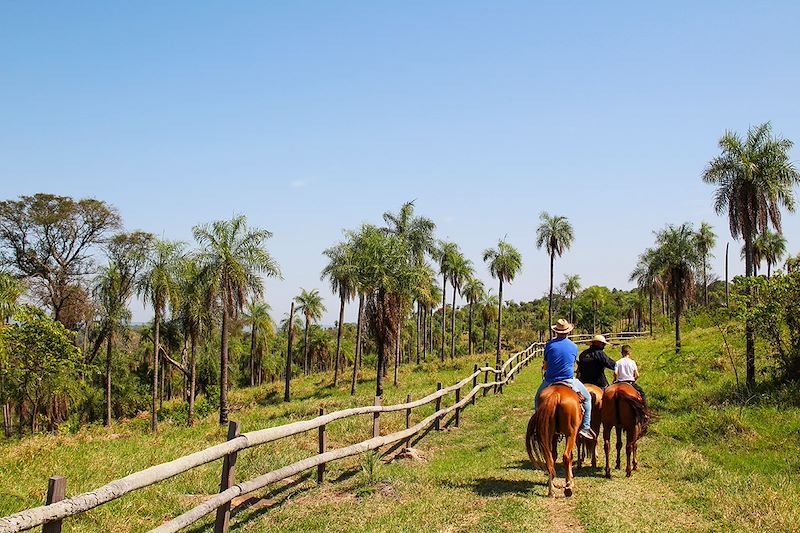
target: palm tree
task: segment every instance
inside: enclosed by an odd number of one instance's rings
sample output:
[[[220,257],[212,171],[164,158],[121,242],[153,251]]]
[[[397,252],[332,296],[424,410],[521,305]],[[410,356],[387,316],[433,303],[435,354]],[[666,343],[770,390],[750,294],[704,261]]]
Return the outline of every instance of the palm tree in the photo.
[[[537,238],[536,245],[539,250],[544,246],[550,258],[550,281],[549,290],[548,323],[552,325],[553,292],[554,260],[557,254],[560,258],[565,250],[569,249],[574,239],[574,232],[572,227],[567,218],[563,216],[552,216],[545,212],[541,212],[540,217],[541,223],[537,229]]]
[[[649,298],[649,322],[650,336],[653,337],[653,321],[652,317],[653,305],[653,296],[656,291],[658,274],[655,262],[655,251],[652,249],[647,249],[644,253],[640,255],[636,267],[630,276],[629,281],[635,281],[639,289],[647,293]]]
[[[248,324],[251,330],[250,335],[250,387],[261,383],[260,374],[261,376],[262,361],[261,357],[256,356],[259,335],[264,336],[272,333],[272,320],[269,313],[271,309],[270,305],[254,298],[248,303],[248,312],[245,316],[247,325]]]
[[[473,273],[472,262],[465,258],[459,251],[453,254],[450,263],[450,279],[453,290],[453,299],[451,319],[451,360],[453,360],[455,355],[455,342],[456,336],[455,331],[456,297],[459,293],[465,281],[472,277]]]
[[[337,345],[335,355],[334,386],[338,385],[339,368],[341,355],[341,344],[343,328],[345,304],[356,296],[357,284],[352,245],[348,242],[342,242],[328,249],[323,252],[330,260],[323,270],[321,279],[328,278],[330,282],[331,290],[339,295],[340,303],[337,338]]]
[[[326,311],[323,301],[317,289],[309,291],[305,289],[301,288],[301,294],[294,299],[297,304],[296,310],[302,313],[305,317],[304,340],[304,366],[306,375],[311,373],[311,362],[309,358],[309,349],[308,337],[310,324],[321,319],[322,313]]]
[[[483,283],[475,277],[470,277],[468,281],[465,283],[463,293],[468,302],[469,306],[468,346],[468,351],[469,355],[473,355],[473,317],[474,305],[485,298],[485,288]]]
[[[593,320],[592,325],[593,329],[593,333],[597,333],[597,312],[599,308],[605,305],[607,300],[607,290],[602,290],[605,288],[598,286],[591,286],[585,290],[583,294],[587,297],[591,305],[593,313]]]
[[[503,301],[503,284],[512,282],[522,267],[522,263],[521,256],[517,249],[503,240],[499,240],[496,248],[490,248],[485,250],[483,256],[484,262],[488,262],[489,270],[493,278],[499,279],[498,312],[498,318],[497,323],[498,329],[498,333],[496,357],[496,363],[499,364],[501,360],[502,305]]]
[[[744,239],[746,276],[753,276],[753,242],[757,234],[766,231],[770,222],[781,233],[781,207],[785,207],[790,213],[794,211],[795,205],[793,188],[800,180],[800,175],[789,158],[789,151],[794,143],[787,139],[773,137],[771,124],[768,122],[758,126],[749,128],[746,139],[732,132],[726,132],[719,142],[721,154],[709,163],[703,174],[703,181],[717,186],[714,205],[716,212],[720,214],[727,211],[731,235],[736,239],[740,236]],[[752,321],[748,320],[745,325],[747,374],[748,386],[755,386],[755,358],[754,327]]]
[[[142,273],[136,284],[137,293],[148,303],[153,307],[154,313],[152,370],[153,376],[151,394],[151,432],[157,432],[157,419],[156,404],[158,389],[158,373],[160,358],[160,329],[162,317],[168,305],[173,308],[177,307],[179,296],[177,278],[184,247],[183,243],[156,239],[153,244],[146,258]]]
[[[487,334],[487,327],[489,322],[497,320],[499,305],[497,296],[488,295],[492,291],[490,289],[481,307],[481,316],[483,324],[482,347],[481,351],[486,354],[485,345]]]
[[[188,372],[189,376],[188,409],[187,426],[193,426],[195,411],[196,381],[196,352],[198,344],[200,338],[206,336],[210,330],[211,316],[208,305],[209,295],[209,288],[206,280],[203,276],[196,258],[191,256],[186,258],[180,263],[178,284],[179,288],[179,317],[182,322],[185,334],[188,338],[190,347],[189,352],[190,356]]]
[[[562,289],[569,298],[570,300],[570,322],[574,324],[574,308],[573,304],[574,298],[581,289],[580,275],[565,275],[564,283],[562,281]]]
[[[440,357],[442,362],[445,360],[444,351],[446,336],[446,287],[448,278],[454,258],[459,252],[457,243],[452,242],[440,241],[438,252],[440,271],[442,278],[442,310],[441,333],[441,346]]]
[[[768,231],[760,236],[763,240],[762,248],[763,250],[763,257],[767,264],[767,277],[771,277],[771,266],[778,264],[786,253],[786,240],[784,236],[776,232]]]
[[[670,225],[656,234],[656,241],[657,247],[652,257],[655,269],[664,272],[667,282],[673,293],[676,331],[675,343],[676,353],[680,351],[681,346],[680,325],[680,318],[685,300],[691,296],[695,286],[695,271],[700,267],[702,260],[701,254],[696,244],[697,237],[690,223],[685,223],[679,226]]]
[[[717,235],[713,232],[713,227],[708,223],[702,221],[700,227],[696,235],[696,243],[701,255],[702,260],[703,278],[703,289],[704,305],[708,307],[708,284],[707,271],[708,257],[711,256],[710,251],[716,244]]]
[[[229,322],[242,310],[249,295],[261,297],[263,293],[263,277],[281,277],[279,266],[264,247],[264,242],[273,235],[268,230],[248,228],[245,216],[241,215],[228,220],[216,221],[210,224],[194,226],[193,231],[194,236],[201,248],[198,254],[198,258],[203,274],[207,279],[211,290],[221,303],[222,317],[220,359],[220,425],[227,424],[229,407],[227,399],[228,379],[228,354]]]

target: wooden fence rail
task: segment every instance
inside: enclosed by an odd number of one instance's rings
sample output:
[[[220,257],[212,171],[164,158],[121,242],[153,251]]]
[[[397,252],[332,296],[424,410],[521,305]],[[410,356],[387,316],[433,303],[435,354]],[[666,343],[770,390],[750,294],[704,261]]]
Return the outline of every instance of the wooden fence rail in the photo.
[[[237,436],[238,430],[229,434],[229,440],[169,462],[154,466],[109,483],[97,489],[39,507],[28,509],[0,519],[0,533],[12,533],[55,522],[77,515],[114,500],[136,490],[147,487],[216,460],[226,458],[220,492],[196,507],[152,531],[178,531],[214,511],[224,509],[223,515],[227,515],[230,501],[239,495],[249,493],[308,469],[322,466],[331,461],[356,455],[404,440],[410,441],[411,437],[455,411],[457,416],[483,390],[484,395],[489,388],[502,392],[502,387],[513,379],[514,375],[534,357],[542,352],[545,343],[533,343],[527,348],[510,356],[503,365],[476,367],[472,374],[453,385],[438,390],[418,400],[383,406],[377,397],[375,405],[352,408],[318,416],[312,419],[246,433]],[[232,464],[238,451],[317,429],[322,440],[325,426],[337,420],[367,414],[374,414],[373,438],[339,449],[324,451],[324,443],[320,444],[321,453],[247,481],[233,485]],[[412,408],[437,402],[437,411],[407,429],[383,436],[377,431],[380,414],[405,410],[408,427]],[[457,400],[453,405],[439,410],[441,397],[457,392]],[[228,516],[223,516],[217,522],[217,531],[227,531]],[[467,395],[461,396],[461,389],[469,383],[473,387]],[[480,374],[485,374],[484,383],[477,383]],[[487,380],[490,372],[496,376],[494,381]],[[625,332],[634,335],[644,335],[638,332]]]

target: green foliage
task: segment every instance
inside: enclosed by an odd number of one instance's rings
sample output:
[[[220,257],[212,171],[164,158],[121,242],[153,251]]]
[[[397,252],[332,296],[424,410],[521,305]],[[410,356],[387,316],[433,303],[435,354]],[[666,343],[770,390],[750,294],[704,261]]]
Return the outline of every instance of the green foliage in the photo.
[[[734,278],[734,290],[732,294],[736,318],[743,323],[749,320],[753,325],[757,336],[763,338],[769,346],[778,368],[781,381],[800,381],[800,272],[768,278],[760,276]]]
[[[13,316],[14,322],[1,330],[2,348],[0,355],[4,360],[2,366],[7,394],[20,405],[27,404],[30,409],[30,426],[32,431],[37,431],[40,415],[44,416],[52,427],[66,414],[54,410],[56,399],[71,400],[77,396],[82,373],[89,370],[83,366],[81,352],[73,343],[74,333],[66,329],[62,324],[47,317],[43,311],[30,305],[25,305]]]

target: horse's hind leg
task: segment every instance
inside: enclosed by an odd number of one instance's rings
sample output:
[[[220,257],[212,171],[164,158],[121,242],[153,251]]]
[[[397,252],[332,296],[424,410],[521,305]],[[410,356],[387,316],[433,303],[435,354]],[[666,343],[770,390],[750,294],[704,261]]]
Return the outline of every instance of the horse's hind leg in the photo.
[[[621,469],[621,449],[623,445],[622,442],[622,427],[618,426],[616,428],[616,460],[615,469]]]
[[[638,471],[638,432],[633,443],[633,452],[632,456],[633,466],[633,471]]]
[[[577,444],[577,468],[581,470],[582,466],[583,460],[587,452],[587,445],[582,439],[578,439]]]
[[[596,440],[588,444],[591,450],[591,464],[592,468],[597,468],[597,442]]]
[[[570,437],[568,436],[563,457],[563,461],[565,474],[565,485],[564,494],[568,497],[572,496],[573,492],[573,483],[572,460],[572,451],[575,444],[575,436]]]
[[[630,477],[632,470],[632,462],[634,454],[635,444],[633,441],[634,436],[632,431],[626,431],[626,477]]]
[[[605,477],[611,479],[610,458],[610,448],[611,428],[603,424],[603,434],[605,457]]]

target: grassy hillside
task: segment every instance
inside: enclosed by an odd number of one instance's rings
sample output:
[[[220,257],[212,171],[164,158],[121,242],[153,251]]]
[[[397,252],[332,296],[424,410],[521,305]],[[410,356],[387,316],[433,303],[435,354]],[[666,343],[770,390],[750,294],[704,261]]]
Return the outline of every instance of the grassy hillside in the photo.
[[[790,531],[800,527],[800,455],[795,452],[800,441],[800,414],[796,389],[763,390],[747,398],[738,392],[722,339],[715,329],[697,329],[686,333],[682,355],[676,357],[669,337],[632,342],[642,373],[642,382],[659,417],[640,447],[640,470],[629,480],[616,470],[612,480],[603,479],[600,469],[579,471],[575,497],[547,499],[544,474],[529,467],[521,439],[540,377],[537,364],[527,368],[502,396],[486,396],[463,414],[461,428],[429,434],[416,446],[425,460],[384,463],[361,458],[329,465],[329,482],[320,487],[304,476],[248,499],[233,519],[234,529],[247,531],[537,531],[547,527],[592,531],[673,531],[691,528],[706,531]],[[211,415],[192,429],[165,422],[159,435],[149,436],[144,419],[125,422],[108,429],[90,428],[69,436],[41,436],[0,444],[0,514],[4,515],[42,502],[48,476],[59,473],[68,477],[68,494],[84,491],[126,474],[223,440],[224,434]],[[143,531],[183,511],[217,488],[219,471],[218,462],[105,506],[80,518],[66,521],[66,531]],[[292,391],[299,400],[283,406],[278,385],[234,392],[235,419],[242,421],[243,432],[312,416],[322,405],[330,410],[370,402],[375,382],[365,382],[353,399],[344,385],[339,391],[327,386],[329,375],[299,379]],[[471,371],[473,363],[485,360],[484,356],[441,366],[435,363],[403,369],[400,387],[387,387],[387,402],[400,402],[410,391],[416,398],[435,389],[435,381],[450,383]],[[236,466],[240,480],[317,452],[314,434],[243,452]],[[329,429],[330,446],[354,442],[370,435],[371,418],[335,423]],[[381,417],[384,431],[402,427],[403,414]],[[414,413],[415,420],[433,411],[429,408]]]

